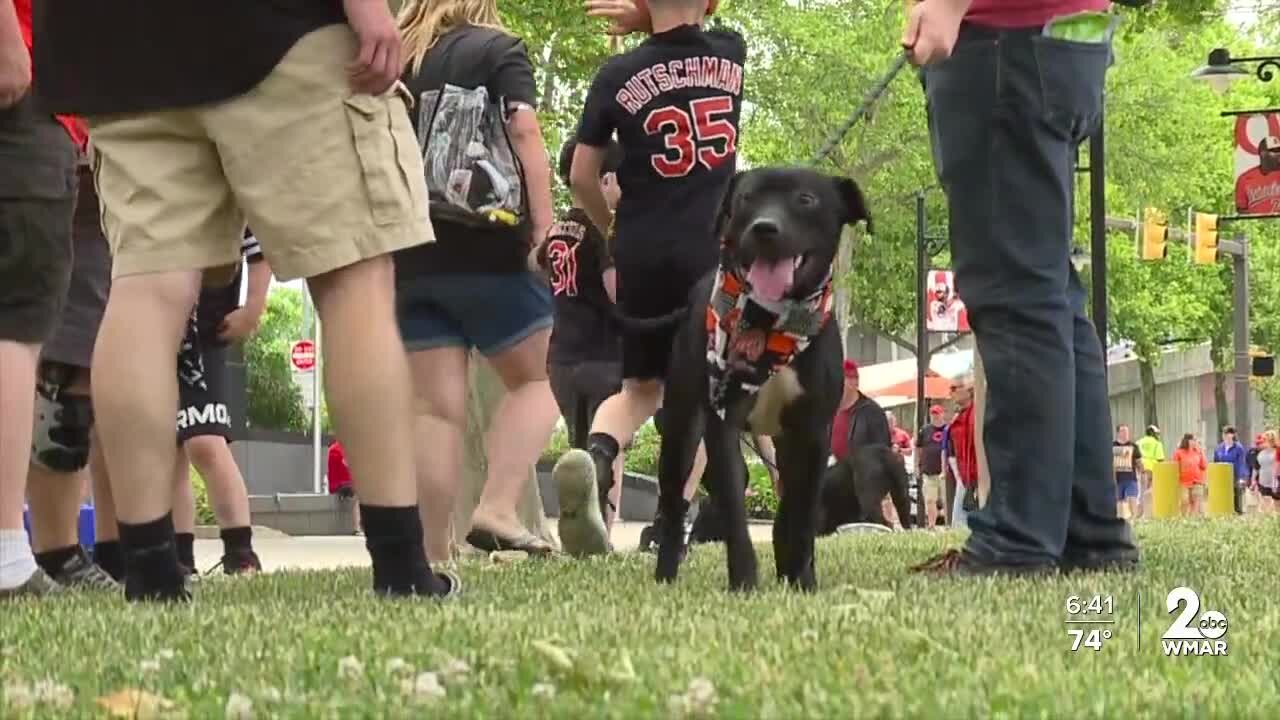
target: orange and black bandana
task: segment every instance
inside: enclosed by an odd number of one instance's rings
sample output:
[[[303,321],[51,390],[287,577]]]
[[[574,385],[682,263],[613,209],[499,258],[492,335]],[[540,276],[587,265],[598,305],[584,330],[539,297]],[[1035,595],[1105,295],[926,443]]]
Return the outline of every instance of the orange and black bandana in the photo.
[[[761,300],[753,296],[748,285],[738,272],[721,267],[717,273],[706,315],[708,342],[707,356],[711,404],[722,419],[726,408],[734,399],[753,395],[779,370],[790,364],[822,330],[831,317],[833,304],[832,280],[830,274],[817,292],[799,300],[785,300],[775,303]]]

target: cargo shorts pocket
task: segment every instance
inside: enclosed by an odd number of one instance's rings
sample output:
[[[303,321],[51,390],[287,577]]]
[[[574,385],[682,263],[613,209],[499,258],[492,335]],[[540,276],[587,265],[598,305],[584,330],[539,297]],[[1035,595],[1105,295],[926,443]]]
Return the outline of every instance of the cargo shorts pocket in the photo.
[[[344,107],[350,124],[355,152],[357,156],[374,225],[385,226],[404,222],[414,217],[410,179],[402,164],[397,132],[403,132],[407,125],[408,115],[400,106],[396,96],[377,97],[368,95],[354,95],[344,100]],[[397,122],[396,113],[404,114],[405,123]]]

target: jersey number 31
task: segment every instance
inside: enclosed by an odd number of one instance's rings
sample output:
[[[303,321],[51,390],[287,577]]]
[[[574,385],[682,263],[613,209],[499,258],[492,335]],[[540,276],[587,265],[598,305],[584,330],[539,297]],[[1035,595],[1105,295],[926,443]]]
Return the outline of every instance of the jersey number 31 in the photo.
[[[644,129],[649,135],[663,134],[666,152],[652,155],[651,164],[655,171],[664,178],[675,178],[687,176],[699,162],[710,171],[736,154],[737,129],[731,121],[723,116],[733,112],[733,98],[727,95],[696,99],[690,102],[688,110],[675,104],[655,109],[645,118]],[[723,147],[717,147],[717,141],[723,142]]]

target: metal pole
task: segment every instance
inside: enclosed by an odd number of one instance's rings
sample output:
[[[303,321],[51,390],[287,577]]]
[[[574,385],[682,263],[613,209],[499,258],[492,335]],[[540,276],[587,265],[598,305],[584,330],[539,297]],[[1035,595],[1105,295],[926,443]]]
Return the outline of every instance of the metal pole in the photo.
[[[1245,236],[1241,235],[1236,238],[1241,247],[1241,251],[1232,255],[1232,261],[1234,278],[1233,339],[1235,360],[1234,369],[1234,393],[1237,437],[1247,439],[1252,437],[1250,403],[1251,358],[1249,352],[1249,311],[1250,293],[1248,271],[1248,242]]]
[[[312,411],[313,467],[314,493],[318,495],[324,494],[323,488],[322,455],[321,395],[322,349],[322,338],[321,327],[317,313],[314,328],[316,351],[316,357],[312,380],[312,393],[313,407]]]
[[[1105,116],[1099,120],[1098,128],[1090,139],[1089,164],[1091,222],[1092,317],[1099,338],[1104,359],[1108,351],[1108,322],[1106,225],[1105,172]],[[1104,373],[1107,366],[1104,361]]]
[[[924,191],[916,194],[916,290],[917,310],[916,345],[917,375],[916,390],[917,394],[915,424],[916,429],[923,427],[926,414],[925,378],[928,368],[929,353],[927,325],[926,284],[926,275],[928,271],[928,257],[926,231],[927,218]],[[918,483],[917,527],[924,527],[926,514],[922,483]],[[920,468],[916,467],[914,475],[918,478],[922,477]]]

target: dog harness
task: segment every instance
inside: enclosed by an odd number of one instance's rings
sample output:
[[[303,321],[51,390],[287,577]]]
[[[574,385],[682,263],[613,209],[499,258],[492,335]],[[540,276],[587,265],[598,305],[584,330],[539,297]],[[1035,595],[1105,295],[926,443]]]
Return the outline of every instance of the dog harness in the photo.
[[[711,406],[723,420],[729,402],[738,398],[753,396],[776,373],[790,364],[822,330],[831,317],[833,302],[832,279],[830,272],[817,291],[803,299],[774,302],[763,300],[753,295],[749,285],[738,271],[721,266],[716,275],[706,314],[708,341],[707,357]]]

